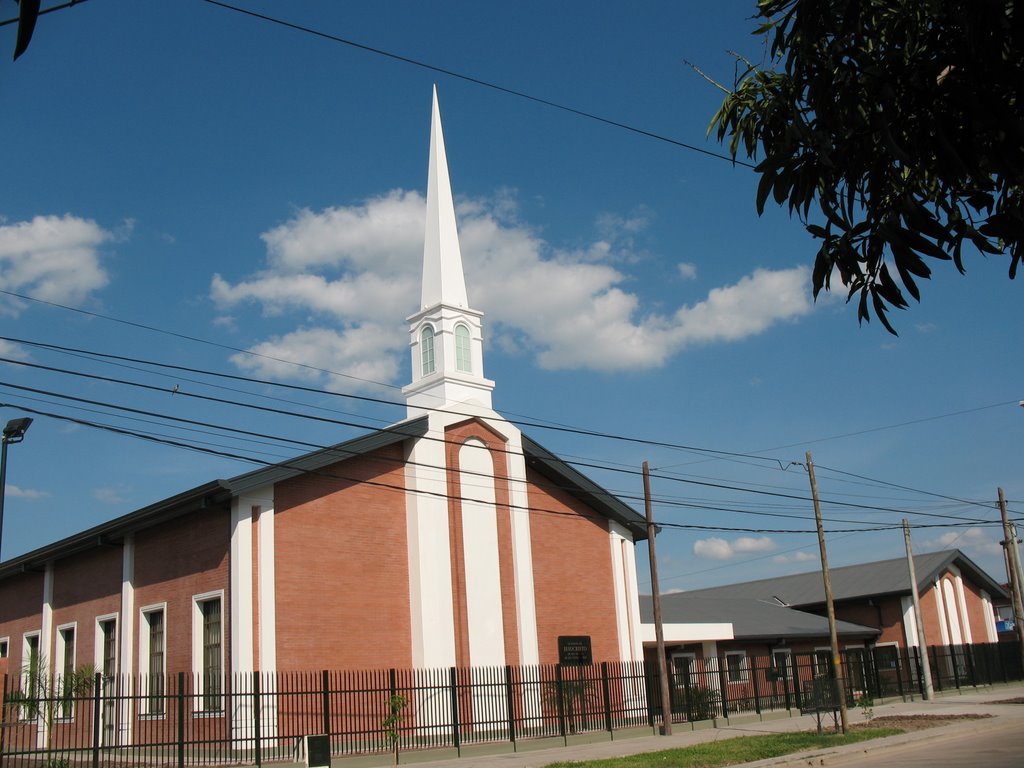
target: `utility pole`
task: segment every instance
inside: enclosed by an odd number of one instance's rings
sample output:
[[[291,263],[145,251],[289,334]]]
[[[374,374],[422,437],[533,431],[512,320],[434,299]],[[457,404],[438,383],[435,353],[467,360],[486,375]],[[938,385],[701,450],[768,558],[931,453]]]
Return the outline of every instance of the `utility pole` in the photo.
[[[671,701],[666,659],[655,544],[656,528],[653,518],[650,488],[649,466],[647,460],[642,464],[643,476],[644,496],[652,590],[652,602],[655,626],[657,659],[660,685],[662,717],[662,725],[660,733],[667,736],[672,734],[672,720]]]
[[[1003,545],[1006,549],[1008,559],[1013,611],[1020,647],[1021,662],[1024,666],[1024,609],[1022,605],[1020,572],[1021,567],[1015,538],[1008,517],[1004,491],[1000,486],[997,491],[1004,534]]]
[[[806,451],[806,460],[814,508],[825,594],[829,627],[833,670],[838,699],[841,722],[841,730],[844,735],[848,732],[849,726],[843,670],[839,648],[830,574],[819,499],[811,451]]]
[[[914,612],[922,670],[922,675],[924,687],[924,699],[931,701],[934,697],[934,692],[926,641],[923,620],[920,606],[918,585],[912,551],[910,529],[907,519],[902,521],[911,587]]]

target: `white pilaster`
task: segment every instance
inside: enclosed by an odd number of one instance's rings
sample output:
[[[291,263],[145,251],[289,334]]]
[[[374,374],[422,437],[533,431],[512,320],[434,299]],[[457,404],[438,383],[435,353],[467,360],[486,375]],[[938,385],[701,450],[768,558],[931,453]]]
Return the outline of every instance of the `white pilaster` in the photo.
[[[258,573],[257,580],[259,615],[259,651],[260,671],[272,672],[277,670],[276,655],[276,557],[274,508],[272,504],[268,507],[261,507],[258,516]]]
[[[451,569],[445,447],[443,426],[436,414],[430,414],[430,426],[426,438],[413,441],[406,462],[406,494],[412,658],[413,668],[455,666],[454,620]]]
[[[133,696],[133,677],[130,671],[134,669],[134,640],[136,632],[134,573],[135,555],[134,534],[126,534],[122,547],[122,577],[119,640],[120,669],[122,673],[122,695]],[[121,736],[120,743],[127,744],[131,743],[133,722],[131,708],[124,705],[120,710],[120,721],[119,725]]]
[[[253,638],[253,572],[252,509],[249,498],[240,496],[233,498],[231,512],[230,564],[230,611],[231,673],[250,672],[254,669],[253,662],[254,649]]]

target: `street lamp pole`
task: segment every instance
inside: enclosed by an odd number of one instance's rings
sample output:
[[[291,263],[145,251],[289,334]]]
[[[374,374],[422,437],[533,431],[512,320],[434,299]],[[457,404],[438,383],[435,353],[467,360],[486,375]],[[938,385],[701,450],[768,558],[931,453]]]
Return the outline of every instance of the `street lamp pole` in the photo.
[[[0,445],[0,562],[2,562],[2,546],[3,524],[4,501],[6,493],[6,480],[7,446],[22,441],[33,420],[27,417],[10,420],[3,429]]]

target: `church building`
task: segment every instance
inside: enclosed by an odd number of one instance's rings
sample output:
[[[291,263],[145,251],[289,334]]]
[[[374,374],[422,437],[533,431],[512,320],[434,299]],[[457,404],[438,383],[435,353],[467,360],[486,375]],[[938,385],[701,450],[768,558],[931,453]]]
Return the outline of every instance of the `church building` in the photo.
[[[106,676],[129,674],[144,679],[184,672],[201,680],[215,709],[220,681],[232,673],[289,670],[479,667],[556,663],[566,651],[595,662],[643,660],[634,545],[647,536],[643,516],[518,430],[492,407],[493,381],[486,379],[483,315],[468,300],[436,92],[432,111],[421,305],[409,318],[412,380],[404,389],[407,419],[361,437],[225,480],[215,480],[0,564],[0,670],[15,675],[33,658],[49,665],[54,675],[89,664]]]

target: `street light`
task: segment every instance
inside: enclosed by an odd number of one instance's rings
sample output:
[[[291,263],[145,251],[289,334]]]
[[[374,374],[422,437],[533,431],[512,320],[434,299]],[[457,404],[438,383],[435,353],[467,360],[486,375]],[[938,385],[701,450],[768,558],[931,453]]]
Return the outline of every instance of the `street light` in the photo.
[[[3,521],[4,502],[6,487],[6,460],[8,443],[12,444],[21,442],[33,420],[27,417],[10,420],[3,429],[0,445],[0,562],[2,562],[2,543]]]

